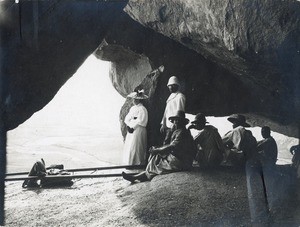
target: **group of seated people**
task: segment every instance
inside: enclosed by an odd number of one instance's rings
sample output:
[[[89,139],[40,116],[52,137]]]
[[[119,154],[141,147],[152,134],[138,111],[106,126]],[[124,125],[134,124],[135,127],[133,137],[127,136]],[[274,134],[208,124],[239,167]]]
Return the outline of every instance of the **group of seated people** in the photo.
[[[152,146],[149,150],[150,155],[148,161],[145,171],[135,175],[128,174],[124,172],[122,174],[124,179],[133,182],[138,181],[142,182],[151,180],[154,176],[179,171],[190,170],[195,163],[198,163],[199,167],[204,168],[213,168],[222,165],[242,166],[249,160],[254,160],[262,165],[275,165],[278,153],[276,143],[270,134],[270,128],[266,126],[262,128],[262,135],[264,139],[258,142],[249,130],[244,127],[250,127],[243,115],[237,114],[233,114],[227,118],[233,125],[233,129],[226,133],[222,139],[216,127],[207,124],[206,117],[201,113],[197,114],[191,124],[187,129],[186,126],[189,122],[185,115],[184,111],[178,110],[175,116],[171,116],[168,120],[173,123],[171,138],[169,143],[159,147]],[[199,130],[199,133],[193,138],[189,129]]]

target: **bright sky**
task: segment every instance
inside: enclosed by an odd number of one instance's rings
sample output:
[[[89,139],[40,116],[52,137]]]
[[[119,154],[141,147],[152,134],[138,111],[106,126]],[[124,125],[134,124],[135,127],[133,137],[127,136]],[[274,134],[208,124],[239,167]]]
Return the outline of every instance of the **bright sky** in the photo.
[[[36,113],[22,125],[22,127],[26,126],[30,127],[34,125],[38,127],[58,127],[61,131],[65,128],[69,131],[69,129],[75,130],[85,128],[100,128],[104,131],[113,132],[119,131],[120,126],[119,121],[119,115],[120,109],[124,102],[124,98],[114,89],[108,76],[109,68],[109,62],[100,61],[95,56],[91,55],[86,60],[82,66],[78,70],[61,88],[55,96],[43,109]]]
[[[109,78],[109,62],[100,61],[91,55],[71,78],[61,88],[50,102],[41,110],[32,115],[28,120],[14,130],[8,131],[7,154],[9,171],[28,170],[37,159],[44,158],[47,164],[61,163],[70,168],[86,167],[119,164],[122,156],[123,140],[120,130],[119,115],[120,109],[124,102],[124,98],[114,89]]]

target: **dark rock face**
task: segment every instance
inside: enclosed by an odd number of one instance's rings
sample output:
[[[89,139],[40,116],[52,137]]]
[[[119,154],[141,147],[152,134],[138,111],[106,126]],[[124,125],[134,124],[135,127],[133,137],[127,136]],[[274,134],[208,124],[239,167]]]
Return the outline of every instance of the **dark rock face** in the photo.
[[[187,112],[192,113],[202,112],[212,116],[224,116],[233,113],[246,113],[254,125],[270,124],[273,130],[292,136],[298,136],[298,131],[300,108],[299,97],[300,93],[299,84],[300,63],[299,42],[299,27],[300,3],[296,1],[252,1],[248,0],[215,2],[207,0],[201,1],[184,1],[156,0],[144,2],[133,0],[127,2],[113,2],[109,3],[93,1],[84,2],[80,1],[68,2],[60,1],[24,2],[17,4],[10,2],[0,2],[6,14],[1,30],[2,41],[1,48],[3,84],[2,109],[5,113],[5,121],[7,129],[12,129],[27,119],[35,112],[47,104],[65,82],[77,69],[87,56],[94,52],[98,58],[112,62],[110,77],[115,88],[124,97],[145,80],[149,72],[161,65],[165,65],[165,70],[160,77],[155,78],[155,92],[150,105],[155,105],[156,116],[151,123],[151,127],[158,128],[168,94],[166,84],[169,77],[173,75],[178,76],[187,99]]]

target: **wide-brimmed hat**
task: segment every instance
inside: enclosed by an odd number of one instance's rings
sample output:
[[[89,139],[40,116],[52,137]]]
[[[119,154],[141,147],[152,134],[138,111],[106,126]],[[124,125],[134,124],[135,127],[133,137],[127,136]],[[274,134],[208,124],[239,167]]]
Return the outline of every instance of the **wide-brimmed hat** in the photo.
[[[144,94],[144,90],[142,89],[143,90],[138,90],[131,93],[127,96],[127,97],[135,99],[147,99],[148,97],[148,96]]]
[[[169,121],[173,122],[176,118],[177,119],[182,120],[185,124],[185,125],[189,123],[189,121],[185,116],[185,112],[181,110],[177,111],[176,115],[169,117]]]
[[[172,76],[171,78],[170,76],[167,86],[176,84],[176,85],[180,86],[180,84],[178,78],[176,76]]]
[[[206,118],[204,114],[200,113],[198,113],[195,117],[194,121],[190,122],[193,124],[202,123],[210,123],[206,121]]]
[[[246,124],[246,120],[245,116],[238,114],[235,114],[231,115],[226,119],[232,123],[236,123],[244,127],[250,127],[250,126],[247,122]]]

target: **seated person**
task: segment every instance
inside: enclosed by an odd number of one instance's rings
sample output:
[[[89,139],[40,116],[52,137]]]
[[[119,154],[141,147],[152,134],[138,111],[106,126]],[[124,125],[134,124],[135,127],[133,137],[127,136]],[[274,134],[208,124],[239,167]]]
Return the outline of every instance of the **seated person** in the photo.
[[[237,114],[232,114],[234,115],[229,116],[227,120],[233,124],[233,129],[226,133],[222,138],[223,142],[227,149],[225,150],[226,156],[226,162],[232,165],[239,166],[244,165],[247,160],[253,159],[257,158],[257,142],[251,131],[244,129],[251,126],[246,122],[245,116]]]
[[[271,165],[275,165],[277,160],[278,152],[276,141],[274,139],[271,135],[271,132],[269,127],[268,126],[264,126],[261,130],[261,134],[264,139],[258,142],[257,149],[259,157],[259,159],[262,165],[266,165],[270,164]]]
[[[198,113],[195,117],[195,120],[191,122],[192,124],[189,129],[201,130],[194,139],[195,142],[198,148],[198,154],[196,158],[198,162],[200,167],[213,167],[218,166],[222,162],[225,148],[222,141],[221,137],[216,128],[211,125],[206,125],[207,122],[205,117],[202,113]]]
[[[193,140],[189,130],[186,129],[186,125],[188,124],[189,120],[185,118],[185,113],[182,111],[177,111],[177,115],[169,117],[169,119],[173,124],[171,140],[170,144],[164,145],[161,147],[151,147],[149,151],[150,153],[149,161],[145,171],[135,175],[130,175],[122,172],[123,178],[133,183],[135,180],[144,181],[151,180],[154,176],[173,172],[180,171],[189,170],[192,166],[192,164],[196,154],[196,147]]]

